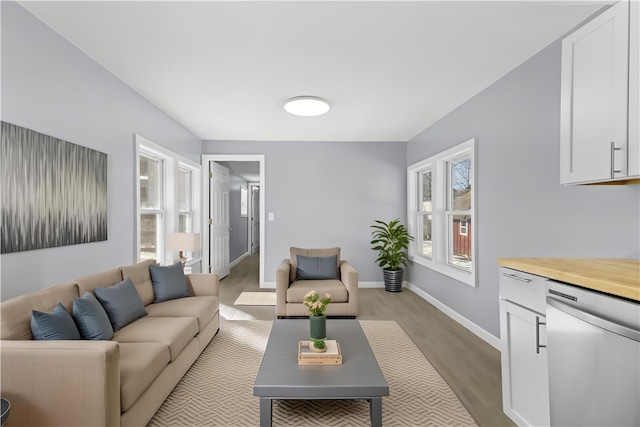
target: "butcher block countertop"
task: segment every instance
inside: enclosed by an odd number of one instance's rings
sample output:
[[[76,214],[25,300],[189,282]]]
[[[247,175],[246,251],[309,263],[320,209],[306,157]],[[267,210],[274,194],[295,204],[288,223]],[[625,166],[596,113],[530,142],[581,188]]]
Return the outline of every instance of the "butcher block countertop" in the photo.
[[[497,263],[501,266],[567,283],[633,300],[640,301],[640,261],[629,259],[597,258],[499,258]]]

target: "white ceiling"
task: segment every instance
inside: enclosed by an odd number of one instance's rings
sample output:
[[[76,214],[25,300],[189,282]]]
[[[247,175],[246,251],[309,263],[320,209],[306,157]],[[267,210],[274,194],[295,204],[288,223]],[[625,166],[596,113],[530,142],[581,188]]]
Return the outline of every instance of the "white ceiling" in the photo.
[[[407,141],[564,34],[609,1],[267,1],[102,1],[25,1],[20,4],[100,64],[202,139],[235,140],[349,141]],[[325,97],[333,106],[327,114],[315,118],[292,116],[282,109],[284,100],[301,94]]]

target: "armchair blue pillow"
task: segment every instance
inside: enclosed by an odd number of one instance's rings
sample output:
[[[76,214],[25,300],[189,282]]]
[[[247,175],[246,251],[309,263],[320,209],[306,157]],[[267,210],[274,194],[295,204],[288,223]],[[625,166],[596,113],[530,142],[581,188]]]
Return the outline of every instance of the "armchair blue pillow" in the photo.
[[[299,255],[297,255],[297,265],[296,280],[318,280],[339,279],[337,268],[337,257],[336,255],[324,257],[310,257]]]

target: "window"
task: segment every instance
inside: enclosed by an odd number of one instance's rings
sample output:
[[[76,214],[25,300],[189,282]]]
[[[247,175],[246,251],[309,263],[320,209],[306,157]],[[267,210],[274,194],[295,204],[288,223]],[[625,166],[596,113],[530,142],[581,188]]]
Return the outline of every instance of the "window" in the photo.
[[[408,193],[409,231],[416,238],[409,252],[410,260],[433,269],[475,287],[475,236],[473,224],[475,204],[474,169],[474,149],[475,141],[472,139],[408,167]]]
[[[193,185],[193,171],[180,163],[178,170],[178,216],[179,220],[178,231],[184,233],[193,231],[193,195],[192,191]]]
[[[138,228],[136,243],[137,260],[155,259],[160,264],[171,264],[177,253],[168,251],[165,245],[166,237],[169,233],[180,232],[198,232],[200,228],[200,210],[201,166],[141,137],[136,134],[138,197],[136,213]],[[187,252],[187,258],[193,258],[193,253]]]
[[[421,184],[419,198],[420,202],[418,212],[418,226],[419,232],[417,233],[421,242],[418,246],[418,253],[428,258],[432,258],[432,221],[433,217],[432,212],[432,172],[429,165],[429,167],[418,172],[418,180]]]
[[[468,230],[468,221],[466,220],[462,220],[460,221],[459,230],[459,234],[463,236],[467,236]]]
[[[139,182],[140,204],[139,208],[140,222],[140,247],[139,260],[153,259],[162,260],[162,236],[164,212],[164,208],[163,197],[164,193],[163,186],[163,160],[154,156],[149,153],[141,152],[139,159]]]

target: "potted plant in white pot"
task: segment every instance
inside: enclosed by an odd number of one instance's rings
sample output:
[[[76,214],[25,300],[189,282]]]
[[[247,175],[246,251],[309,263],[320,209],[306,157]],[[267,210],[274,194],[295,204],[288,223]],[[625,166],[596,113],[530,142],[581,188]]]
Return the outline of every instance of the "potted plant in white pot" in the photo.
[[[409,242],[415,240],[409,233],[405,226],[397,219],[386,223],[379,220],[375,220],[376,223],[370,227],[373,228],[371,244],[373,250],[378,251],[378,257],[375,262],[383,269],[383,273],[385,286],[385,290],[391,292],[400,292],[402,287],[404,270],[402,266],[406,265],[407,253]]]

